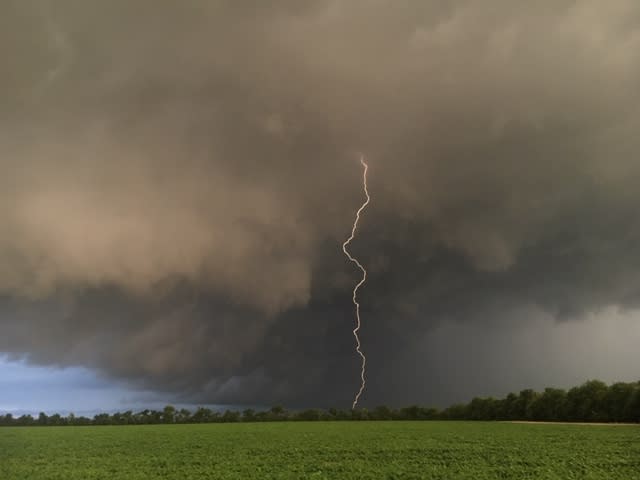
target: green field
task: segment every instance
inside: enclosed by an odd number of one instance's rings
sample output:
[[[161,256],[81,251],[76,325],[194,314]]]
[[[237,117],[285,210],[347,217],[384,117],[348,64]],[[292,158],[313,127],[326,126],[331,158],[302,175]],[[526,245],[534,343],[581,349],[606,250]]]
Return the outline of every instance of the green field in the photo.
[[[297,423],[174,425],[84,427],[12,427],[0,429],[0,480],[175,479],[374,479],[614,479],[627,480],[640,479],[640,426],[533,425],[527,424],[452,422],[331,422]]]

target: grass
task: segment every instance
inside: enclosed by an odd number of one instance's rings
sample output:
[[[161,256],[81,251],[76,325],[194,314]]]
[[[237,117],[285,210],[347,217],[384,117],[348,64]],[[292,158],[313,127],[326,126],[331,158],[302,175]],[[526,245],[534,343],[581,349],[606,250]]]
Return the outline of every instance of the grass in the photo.
[[[586,479],[629,480],[640,479],[640,426],[533,425],[529,424],[450,422],[321,422],[307,423],[230,424],[84,427],[0,428],[0,480],[183,479],[433,479],[564,479]]]

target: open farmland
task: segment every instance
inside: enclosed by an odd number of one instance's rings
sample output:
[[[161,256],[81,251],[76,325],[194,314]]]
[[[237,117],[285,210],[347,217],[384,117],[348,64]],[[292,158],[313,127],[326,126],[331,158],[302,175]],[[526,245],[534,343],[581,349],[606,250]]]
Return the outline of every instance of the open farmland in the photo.
[[[0,428],[0,478],[8,480],[169,479],[445,479],[640,479],[640,426],[533,425],[529,424],[450,422],[293,422],[287,423],[80,427]]]

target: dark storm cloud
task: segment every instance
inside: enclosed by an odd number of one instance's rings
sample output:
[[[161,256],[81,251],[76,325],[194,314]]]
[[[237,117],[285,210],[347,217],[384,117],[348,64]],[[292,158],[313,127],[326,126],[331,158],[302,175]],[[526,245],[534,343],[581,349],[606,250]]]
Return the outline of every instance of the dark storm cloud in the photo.
[[[362,335],[380,386],[412,374],[406,368],[425,359],[412,341],[448,321],[484,325],[530,308],[558,319],[577,319],[608,306],[635,307],[638,301],[638,218],[639,142],[640,8],[632,1],[539,2],[524,6],[508,1],[483,2],[295,1],[261,2],[65,1],[5,2],[1,17],[0,133],[0,290],[2,297],[0,351],[28,355],[34,363],[85,365],[142,387],[164,389],[189,399],[213,402],[348,402],[357,370],[353,360],[349,291],[356,274],[338,250],[362,196],[356,151],[368,155],[373,201],[352,250],[370,267],[371,279],[363,293],[367,325]],[[370,400],[400,400],[373,384]]]

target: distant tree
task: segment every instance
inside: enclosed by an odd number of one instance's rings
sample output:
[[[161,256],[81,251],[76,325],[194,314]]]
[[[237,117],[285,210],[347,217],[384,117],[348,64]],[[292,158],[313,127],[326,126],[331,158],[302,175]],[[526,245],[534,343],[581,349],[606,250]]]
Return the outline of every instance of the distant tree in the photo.
[[[607,421],[607,414],[606,401],[608,394],[608,387],[603,382],[596,380],[590,380],[580,386],[570,389],[567,395],[567,418],[572,421],[583,421],[587,422],[596,421]]]
[[[256,417],[255,410],[254,410],[250,408],[249,409],[245,409],[242,413],[242,421],[247,422],[254,422],[256,421]]]
[[[72,414],[71,413],[67,419],[67,424],[70,425],[84,426],[92,424],[92,420],[84,416],[76,416]]]
[[[270,413],[271,412],[265,411],[259,411],[255,413],[255,421],[258,422],[265,422],[269,421]]]
[[[399,419],[404,420],[418,420],[420,416],[420,407],[416,405],[411,405],[413,406],[404,407],[399,410],[399,416],[398,414]]]
[[[191,420],[191,413],[188,409],[184,408],[181,408],[176,414],[176,415],[175,419],[176,423],[189,423]]]
[[[351,412],[351,419],[354,420],[358,421],[369,420],[370,418],[368,409],[364,408],[356,408],[358,409],[353,409]]]
[[[498,415],[497,401],[492,398],[483,398],[475,397],[468,406],[467,412],[468,418],[472,420],[481,420],[488,421],[497,419]]]
[[[196,423],[207,423],[212,421],[213,413],[209,408],[199,407],[193,415],[192,420]]]
[[[430,407],[426,407],[428,408],[423,408],[422,417],[423,415],[424,420],[437,420],[440,418],[440,414],[441,412],[436,408]]]
[[[320,421],[331,421],[335,420],[335,417],[329,414],[330,413],[326,410],[320,410]]]
[[[633,393],[625,405],[624,415],[625,421],[632,422],[636,422],[640,423],[640,382],[635,384]]]
[[[327,416],[329,420],[337,420],[342,421],[351,419],[351,413],[348,411],[343,410],[335,408],[336,407],[332,407],[327,411],[328,415]]]
[[[162,414],[162,423],[169,424],[174,423],[175,421],[175,417],[176,411],[175,407],[171,405],[168,405],[164,407]]]
[[[128,410],[129,411],[125,411],[122,415],[123,422],[127,425],[131,425],[136,423],[134,415],[132,411]]]
[[[49,416],[42,411],[35,420],[30,414],[15,418],[9,413],[0,416],[0,426],[101,425],[126,425],[133,424],[233,422],[303,420],[307,421],[366,420],[512,420],[640,422],[640,382],[630,383],[617,382],[609,386],[599,380],[591,380],[566,392],[556,388],[547,388],[541,393],[528,389],[516,393],[510,393],[503,399],[475,397],[467,404],[455,404],[441,411],[416,405],[412,405],[395,410],[383,405],[370,411],[365,408],[346,410],[331,408],[327,410],[309,409],[292,413],[287,412],[282,406],[277,405],[267,410],[257,412],[252,409],[245,409],[242,413],[228,409],[224,414],[202,407],[198,408],[193,414],[187,409],[176,410],[175,406],[167,405],[162,411],[144,410],[135,414],[130,411],[98,414],[91,419],[70,413],[65,418],[56,413]]]
[[[146,424],[150,423],[149,420],[150,414],[150,410],[146,409],[137,413],[133,414],[133,419],[134,423],[139,424]]]
[[[321,414],[320,410],[314,409],[308,409],[297,413],[296,417],[295,418],[296,420],[305,421],[316,421],[320,420]]]
[[[462,404],[455,404],[442,411],[441,418],[448,420],[462,420],[470,418],[469,409],[468,405]]]
[[[274,421],[278,421],[285,420],[287,416],[287,412],[286,411],[282,405],[275,405],[277,406],[273,406],[270,410],[269,420]]]
[[[240,413],[236,411],[226,410],[222,416],[220,420],[224,423],[234,423],[239,421],[240,419]]]
[[[375,408],[371,413],[371,418],[375,420],[393,420],[393,412],[387,405],[382,405]]]
[[[110,422],[110,424],[115,425],[124,425],[126,424],[126,420],[123,415],[123,414],[119,412],[116,412],[111,415]]]
[[[54,414],[50,416],[47,422],[48,425],[56,426],[60,426],[64,425],[63,419],[60,414],[56,413],[54,413]]]
[[[514,420],[518,419],[518,396],[514,393],[509,393],[506,398],[502,402],[500,408],[500,413],[499,418],[502,420]]]
[[[637,386],[631,383],[625,383],[619,382],[610,386],[607,392],[605,401],[606,409],[606,413],[609,420],[613,422],[623,422],[632,421],[628,406],[630,405],[637,387]]]
[[[516,404],[515,413],[516,411],[516,418],[522,420],[533,420],[533,406],[537,399],[539,395],[538,393],[531,389],[526,389],[521,391],[520,390]]]
[[[532,414],[533,420],[542,421],[558,421],[566,418],[567,406],[567,394],[565,390],[553,388],[546,388],[542,394],[537,399],[532,406]]]
[[[96,414],[93,418],[93,424],[96,425],[109,425],[112,423],[109,414],[105,413],[100,413],[102,414]]]
[[[150,419],[151,423],[156,424],[162,423],[163,421],[163,412],[154,410],[151,410],[150,415]]]
[[[44,412],[40,412],[37,421],[38,425],[42,426],[46,426],[48,423],[48,417]]]
[[[16,420],[16,424],[22,426],[30,426],[35,424],[35,419],[29,414],[24,414]]]

